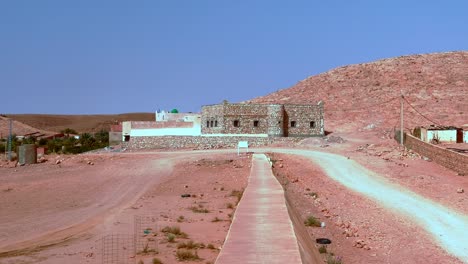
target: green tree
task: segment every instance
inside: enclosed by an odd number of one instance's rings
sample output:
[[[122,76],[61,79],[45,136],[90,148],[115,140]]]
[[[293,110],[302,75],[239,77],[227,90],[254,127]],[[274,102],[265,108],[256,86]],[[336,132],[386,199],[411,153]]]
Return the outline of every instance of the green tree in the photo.
[[[39,146],[46,146],[48,141],[48,140],[44,138],[40,138],[38,142]]]
[[[100,131],[94,134],[94,136],[98,144],[98,147],[101,148],[108,146],[109,140],[109,133],[107,131],[103,130]]]
[[[54,139],[48,140],[47,144],[48,152],[51,153],[60,153],[62,152],[63,140],[60,138],[56,138]]]
[[[73,134],[77,135],[79,133],[73,129],[67,128],[65,129],[60,131],[60,133],[61,133],[67,136],[68,137],[71,135],[69,134]]]

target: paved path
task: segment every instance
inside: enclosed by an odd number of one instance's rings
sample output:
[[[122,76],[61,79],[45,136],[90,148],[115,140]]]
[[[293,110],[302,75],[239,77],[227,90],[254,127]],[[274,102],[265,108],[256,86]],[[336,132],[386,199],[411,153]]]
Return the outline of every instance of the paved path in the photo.
[[[297,264],[302,263],[299,248],[292,224],[288,212],[285,201],[283,189],[272,173],[269,161],[264,154],[254,154],[253,159],[249,183],[237,208],[230,229],[223,247],[216,261],[217,264],[221,264],[242,263],[242,264],[259,263],[271,264],[280,263]]]

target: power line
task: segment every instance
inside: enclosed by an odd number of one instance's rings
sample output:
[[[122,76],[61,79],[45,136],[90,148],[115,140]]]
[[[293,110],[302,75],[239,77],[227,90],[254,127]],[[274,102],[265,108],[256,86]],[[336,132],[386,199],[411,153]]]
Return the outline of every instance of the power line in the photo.
[[[403,96],[404,102],[405,100],[407,104],[415,111],[424,118],[430,122],[439,126],[441,126],[440,124],[430,119],[417,110],[406,98],[406,97]]]

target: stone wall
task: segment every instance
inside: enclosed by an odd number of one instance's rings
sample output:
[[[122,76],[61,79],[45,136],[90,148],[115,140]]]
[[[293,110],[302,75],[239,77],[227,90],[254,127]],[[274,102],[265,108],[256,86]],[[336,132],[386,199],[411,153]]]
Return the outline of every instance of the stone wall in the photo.
[[[120,144],[122,141],[122,132],[111,132],[113,131],[109,132],[109,145],[112,146]]]
[[[238,137],[234,136],[230,137],[206,136],[161,136],[159,137],[132,137],[129,142],[122,142],[123,146],[130,150],[149,149],[184,149],[188,148],[193,149],[202,149],[225,148],[236,148],[239,141],[249,141],[249,147],[265,146],[270,144],[284,142],[291,143],[300,142],[301,138],[268,137]]]
[[[202,107],[201,122],[201,128],[202,134],[220,134],[224,133],[224,108],[222,103],[218,105],[211,105]]]
[[[322,128],[323,128],[322,119],[322,112],[323,108],[320,103],[320,105],[284,105],[285,115],[285,120],[284,120],[287,125],[286,136],[296,137],[300,136],[304,137],[305,136],[323,135]]]
[[[302,137],[324,135],[323,122],[323,102],[316,105],[305,105],[255,104],[231,104],[227,103],[216,105],[204,106],[202,109],[202,134],[267,134],[272,137],[281,137],[285,136]]]
[[[162,122],[148,121],[131,121],[131,128],[134,129],[148,129],[169,128],[190,128],[194,126],[194,122],[189,122],[169,121]]]
[[[455,171],[461,175],[468,175],[468,156],[463,154],[458,153],[429,143],[424,142],[411,135],[405,133],[404,138],[404,144],[407,148],[411,149],[416,152],[423,156],[427,157],[431,159],[435,162],[445,167]]]

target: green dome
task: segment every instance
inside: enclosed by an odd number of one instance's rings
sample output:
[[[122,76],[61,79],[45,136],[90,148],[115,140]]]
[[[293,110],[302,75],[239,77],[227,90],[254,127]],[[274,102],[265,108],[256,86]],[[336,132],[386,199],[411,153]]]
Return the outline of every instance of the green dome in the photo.
[[[176,109],[173,109],[169,112],[172,113],[178,113],[180,112]]]

